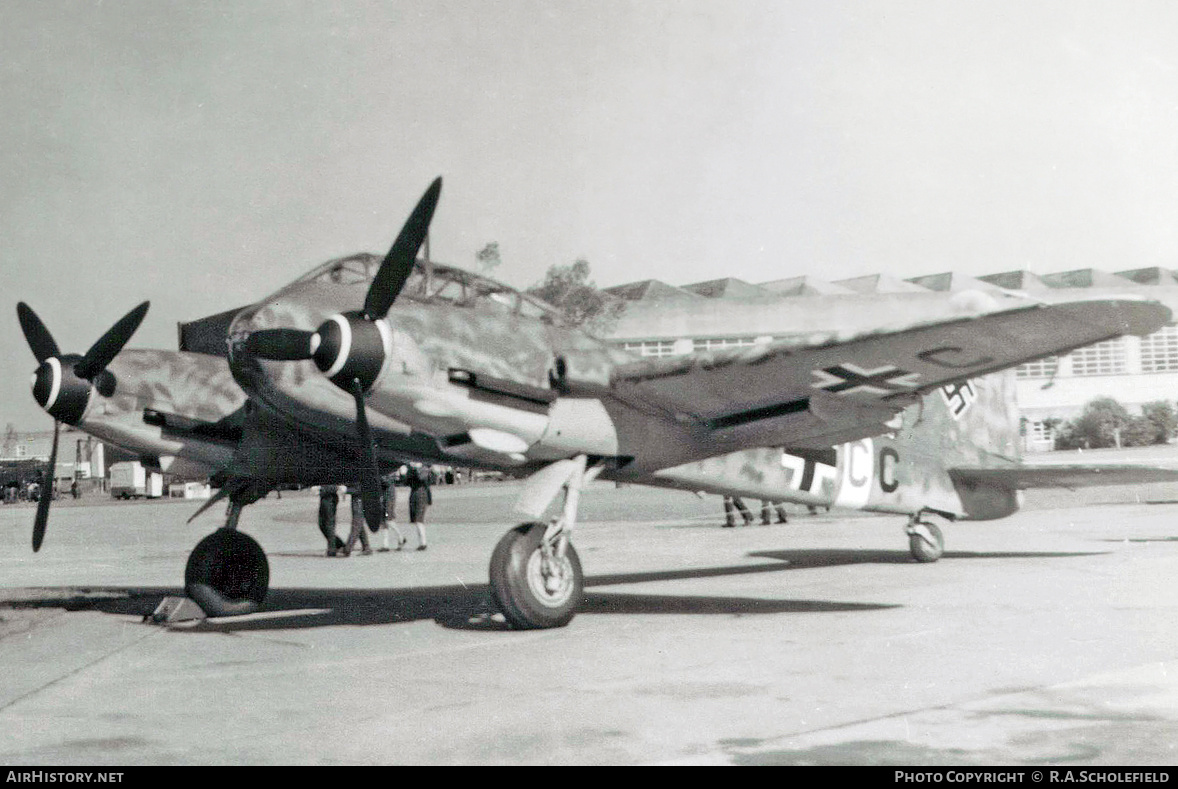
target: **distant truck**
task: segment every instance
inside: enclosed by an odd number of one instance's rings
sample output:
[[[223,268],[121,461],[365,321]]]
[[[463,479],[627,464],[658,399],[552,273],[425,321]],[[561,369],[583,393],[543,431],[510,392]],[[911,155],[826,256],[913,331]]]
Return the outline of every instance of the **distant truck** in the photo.
[[[157,498],[163,496],[163,481],[161,473],[149,471],[138,461],[114,463],[110,467],[111,493],[114,498],[124,499],[145,497],[150,498]]]

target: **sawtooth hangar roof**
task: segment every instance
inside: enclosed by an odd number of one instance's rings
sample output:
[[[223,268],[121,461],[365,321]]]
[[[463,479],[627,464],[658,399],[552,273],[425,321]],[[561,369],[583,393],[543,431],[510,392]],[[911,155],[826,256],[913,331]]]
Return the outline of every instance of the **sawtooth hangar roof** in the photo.
[[[1168,268],[1150,267],[1114,272],[1090,268],[1039,275],[1022,269],[974,277],[951,271],[906,279],[900,279],[884,274],[829,281],[808,277],[794,277],[753,284],[736,278],[724,278],[675,287],[657,280],[647,280],[606,288],[607,292],[627,301],[642,302],[697,298],[720,299],[779,298],[879,293],[944,292],[1005,289],[1034,293],[1063,289],[1088,288],[1116,288],[1139,289],[1143,286],[1150,287],[1178,288],[1178,273]]]

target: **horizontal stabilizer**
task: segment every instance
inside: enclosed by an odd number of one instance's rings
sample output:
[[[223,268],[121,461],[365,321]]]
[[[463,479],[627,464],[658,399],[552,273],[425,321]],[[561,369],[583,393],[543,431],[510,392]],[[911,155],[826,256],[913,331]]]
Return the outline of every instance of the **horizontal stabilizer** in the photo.
[[[1025,465],[1003,468],[958,467],[949,470],[950,477],[957,483],[979,484],[1008,489],[1051,488],[1064,488],[1071,489],[1107,485],[1140,484],[1158,482],[1178,482],[1178,470],[1153,466],[1114,464]]]

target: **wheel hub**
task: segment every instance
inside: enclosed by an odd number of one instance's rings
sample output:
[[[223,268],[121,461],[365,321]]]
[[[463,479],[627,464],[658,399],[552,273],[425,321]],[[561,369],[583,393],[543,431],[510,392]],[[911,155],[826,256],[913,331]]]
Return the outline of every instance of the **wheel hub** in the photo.
[[[559,606],[566,602],[572,594],[574,586],[574,576],[569,559],[538,549],[529,558],[526,573],[529,586],[534,594],[548,606]]]

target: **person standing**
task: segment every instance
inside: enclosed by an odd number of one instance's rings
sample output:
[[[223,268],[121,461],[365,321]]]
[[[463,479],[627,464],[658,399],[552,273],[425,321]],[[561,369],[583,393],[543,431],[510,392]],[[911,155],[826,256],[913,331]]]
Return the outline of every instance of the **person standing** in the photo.
[[[417,550],[422,551],[428,549],[424,524],[427,507],[432,505],[430,470],[419,463],[412,463],[408,471],[406,481],[410,489],[409,504],[411,521],[416,527],[419,543]]]
[[[770,525],[772,510],[776,509],[777,523],[782,524],[788,522],[787,515],[781,502],[772,502],[768,500],[762,500],[761,513],[761,523],[764,525]]]
[[[336,520],[338,501],[338,485],[321,485],[319,489],[320,500],[318,517],[319,527],[327,542],[326,556],[335,557],[344,545],[342,541],[336,534]]]
[[[744,525],[750,525],[753,521],[753,516],[740,497],[726,495],[723,497],[725,516],[725,527],[733,527],[736,525],[735,520],[735,512],[739,511],[743,519]]]
[[[396,525],[395,514],[395,501],[396,495],[393,475],[389,474],[381,478],[383,513],[381,528],[383,544],[379,551],[386,552],[390,550],[390,532],[395,532],[397,537],[397,546],[396,550],[400,551],[407,541]]]
[[[350,494],[351,516],[351,529],[349,537],[342,552],[343,556],[350,556],[358,539],[360,543],[362,555],[371,555],[372,551],[369,542],[367,525],[364,516],[362,499],[358,485],[349,485],[346,491]]]

